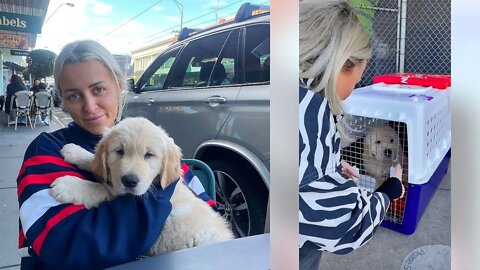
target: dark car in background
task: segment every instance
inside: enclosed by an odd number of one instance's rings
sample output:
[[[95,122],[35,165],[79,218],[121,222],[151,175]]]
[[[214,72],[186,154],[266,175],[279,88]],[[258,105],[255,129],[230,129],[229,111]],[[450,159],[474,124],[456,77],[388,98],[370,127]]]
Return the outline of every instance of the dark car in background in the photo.
[[[56,90],[55,85],[52,83],[47,86],[47,91],[50,92],[53,97],[53,105],[56,107],[60,107],[62,102],[61,98],[58,94]]]
[[[264,233],[264,228],[270,178],[269,169],[270,151],[269,147],[270,141],[269,122],[270,28],[268,6],[256,6],[246,3],[238,11],[233,21],[200,31],[184,28],[179,36],[179,40],[171,45],[151,64],[127,93],[124,117],[142,116],[163,127],[182,149],[184,158],[193,158],[201,160],[208,164],[215,173],[217,200],[221,214],[230,221],[235,232],[240,237]]]

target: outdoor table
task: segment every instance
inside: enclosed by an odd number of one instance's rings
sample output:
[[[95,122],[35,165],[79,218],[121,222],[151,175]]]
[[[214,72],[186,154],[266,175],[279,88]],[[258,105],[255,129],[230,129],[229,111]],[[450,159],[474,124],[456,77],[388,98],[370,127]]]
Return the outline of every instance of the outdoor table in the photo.
[[[270,269],[270,239],[268,233],[259,235],[241,238],[222,242],[193,248],[186,249],[141,260],[132,262],[108,269],[115,270],[152,269],[199,270],[224,269]]]

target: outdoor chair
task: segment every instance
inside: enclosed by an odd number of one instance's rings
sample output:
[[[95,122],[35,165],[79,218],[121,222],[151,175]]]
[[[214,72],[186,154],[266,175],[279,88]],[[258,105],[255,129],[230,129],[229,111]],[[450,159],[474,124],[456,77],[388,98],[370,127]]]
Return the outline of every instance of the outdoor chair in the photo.
[[[181,159],[199,179],[203,186],[206,192],[212,200],[216,202],[215,185],[215,180],[213,172],[209,166],[207,164],[200,160],[194,159]]]
[[[32,105],[32,92],[25,90],[19,91],[14,94],[10,103],[10,113],[8,116],[8,125],[15,123],[15,131],[17,128],[19,117],[25,116],[26,120],[26,125],[30,124],[30,126],[33,130],[32,120],[31,122],[30,113]]]
[[[45,91],[41,91],[34,94],[33,103],[33,115],[34,119],[33,126],[34,128],[36,125],[37,119],[40,117],[42,120],[42,117],[48,117],[48,123],[49,127],[52,120],[52,96],[50,93]]]

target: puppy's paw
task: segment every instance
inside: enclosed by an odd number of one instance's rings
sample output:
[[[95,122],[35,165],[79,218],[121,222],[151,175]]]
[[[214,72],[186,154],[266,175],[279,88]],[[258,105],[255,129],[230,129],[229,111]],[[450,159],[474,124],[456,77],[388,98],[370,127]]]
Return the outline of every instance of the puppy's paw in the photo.
[[[67,162],[81,167],[82,168],[86,166],[93,158],[93,154],[89,152],[83,148],[75,144],[71,143],[64,145],[62,149],[60,151],[61,154]]]
[[[86,150],[83,149],[83,148],[75,144],[71,143],[64,145],[62,149],[60,151],[61,154],[67,162],[74,164],[75,164],[78,162],[80,154],[79,156],[79,154]]]
[[[95,207],[99,207],[97,206],[104,201],[111,199],[109,194],[102,184],[83,179],[73,176],[64,176],[56,179],[51,185],[50,194],[58,201],[62,203],[69,203],[77,205],[84,205],[87,209]]]
[[[56,200],[62,203],[69,203],[76,204],[75,201],[75,189],[76,183],[77,181],[81,181],[83,180],[79,180],[77,177],[71,176],[64,176],[56,179],[50,186],[51,186],[50,193]]]

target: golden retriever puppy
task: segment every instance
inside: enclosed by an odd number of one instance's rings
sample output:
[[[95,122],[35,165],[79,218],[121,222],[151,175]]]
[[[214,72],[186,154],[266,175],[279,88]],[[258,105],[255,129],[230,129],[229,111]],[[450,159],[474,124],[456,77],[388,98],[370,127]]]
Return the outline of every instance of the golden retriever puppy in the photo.
[[[366,174],[372,176],[376,180],[374,189],[378,188],[390,175],[390,168],[396,164],[402,162],[403,154],[399,140],[399,137],[396,131],[388,125],[382,125],[378,127],[369,129],[364,140],[364,149],[362,157],[364,167]]]
[[[64,176],[57,179],[51,185],[51,194],[58,200],[64,203],[82,204],[89,208],[96,207],[104,201],[110,200],[119,195],[128,193],[139,196],[145,194],[154,181],[158,181],[163,188],[176,181],[182,174],[180,162],[181,150],[161,127],[156,126],[145,118],[127,118],[106,132],[96,147],[95,155],[74,144],[68,144],[64,146],[61,152],[67,162],[74,164],[83,169],[93,172],[103,182],[99,183],[87,181],[71,176]],[[231,239],[235,238],[228,223],[206,203],[194,194],[183,181],[179,181],[171,198],[172,206],[172,211],[167,219],[160,236],[150,250],[148,255],[154,255]]]

